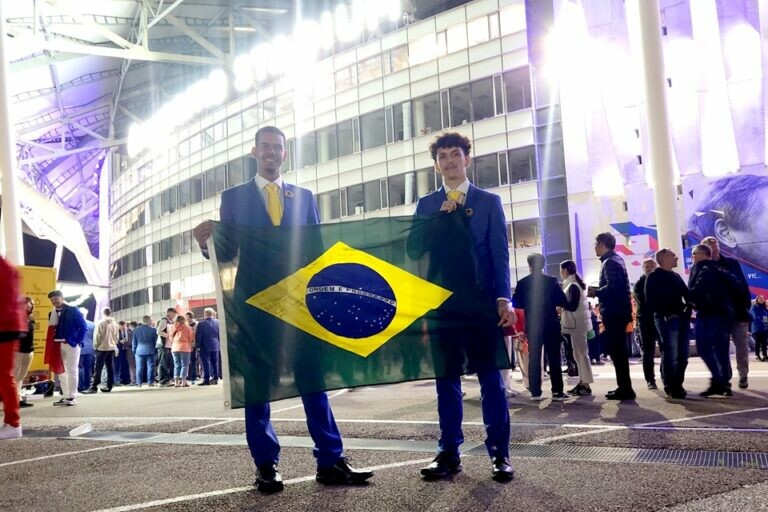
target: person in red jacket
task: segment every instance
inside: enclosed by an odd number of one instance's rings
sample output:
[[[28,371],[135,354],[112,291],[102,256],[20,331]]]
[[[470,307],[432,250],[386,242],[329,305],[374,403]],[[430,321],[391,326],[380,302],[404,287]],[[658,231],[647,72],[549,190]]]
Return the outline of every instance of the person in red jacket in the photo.
[[[0,393],[3,402],[4,420],[3,426],[0,430],[0,440],[22,438],[19,403],[14,372],[14,361],[21,333],[28,331],[24,312],[18,272],[14,267],[2,257],[0,257],[0,288]]]

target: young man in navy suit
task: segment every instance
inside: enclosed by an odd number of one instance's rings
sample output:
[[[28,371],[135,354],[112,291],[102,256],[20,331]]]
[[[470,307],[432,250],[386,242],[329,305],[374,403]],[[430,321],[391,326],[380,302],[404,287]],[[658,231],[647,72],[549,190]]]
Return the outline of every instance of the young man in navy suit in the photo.
[[[450,214],[467,216],[470,232],[475,246],[479,273],[488,293],[489,306],[494,302],[499,318],[498,326],[514,326],[515,314],[511,306],[508,241],[505,218],[499,196],[473,186],[467,178],[467,170],[471,163],[471,144],[468,138],[458,133],[446,133],[437,137],[429,148],[437,172],[442,175],[444,187],[418,200],[416,215]],[[481,391],[482,412],[487,435],[485,443],[492,461],[492,479],[503,482],[513,479],[514,473],[509,461],[510,419],[503,380],[499,370],[487,364],[477,370]],[[437,403],[441,432],[437,455],[431,464],[420,470],[424,479],[438,479],[460,472],[461,466],[459,447],[464,441],[461,425],[463,415],[462,392],[459,374],[436,378]]]
[[[220,219],[222,223],[256,226],[302,225],[319,223],[317,207],[311,191],[284,182],[280,174],[280,168],[287,157],[285,134],[275,126],[264,126],[255,133],[255,145],[250,152],[257,163],[258,173],[254,180],[224,191],[221,198]],[[326,485],[362,483],[374,474],[369,471],[354,470],[343,455],[342,441],[325,392],[302,395],[309,432],[315,443],[314,454],[318,464],[317,481]],[[284,487],[281,475],[277,469],[280,446],[270,420],[270,403],[245,406],[246,437],[257,471],[256,487],[263,493],[280,492]],[[207,243],[216,225],[210,220],[202,223],[194,229],[194,235],[205,257],[208,253]],[[217,253],[217,258],[228,262],[238,254],[221,254]],[[241,262],[249,259],[241,257]]]

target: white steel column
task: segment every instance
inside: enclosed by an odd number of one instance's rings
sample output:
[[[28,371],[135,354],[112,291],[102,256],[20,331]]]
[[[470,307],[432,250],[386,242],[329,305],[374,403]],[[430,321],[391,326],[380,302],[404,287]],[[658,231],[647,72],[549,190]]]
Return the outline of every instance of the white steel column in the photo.
[[[682,243],[680,226],[678,215],[673,159],[673,152],[667,106],[666,84],[662,46],[659,0],[628,0],[626,4],[627,19],[634,18],[640,29],[640,39],[638,47],[642,53],[642,74],[645,97],[644,106],[648,127],[650,159],[649,163],[654,181],[653,190],[659,247],[672,249],[682,259]],[[677,270],[683,272],[683,264]]]
[[[3,2],[0,1],[0,132],[4,132],[0,137],[0,171],[2,183],[2,228],[5,245],[5,256],[8,261],[16,265],[24,265],[23,243],[19,202],[16,183],[17,175],[15,152],[16,145],[14,124],[11,118],[10,101],[10,92],[8,87],[9,69],[5,46],[7,42],[5,16],[3,12]]]

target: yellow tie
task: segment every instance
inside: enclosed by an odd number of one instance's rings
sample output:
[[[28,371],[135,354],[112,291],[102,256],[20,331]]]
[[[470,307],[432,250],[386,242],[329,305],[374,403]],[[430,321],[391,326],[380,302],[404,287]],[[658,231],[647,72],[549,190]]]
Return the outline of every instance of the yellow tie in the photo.
[[[270,183],[264,187],[267,191],[267,210],[273,225],[278,226],[280,225],[283,211],[282,205],[280,201],[279,193],[280,187],[274,183]]]
[[[462,204],[462,202],[464,194],[459,190],[451,190],[447,192],[447,198],[454,201],[459,204]]]

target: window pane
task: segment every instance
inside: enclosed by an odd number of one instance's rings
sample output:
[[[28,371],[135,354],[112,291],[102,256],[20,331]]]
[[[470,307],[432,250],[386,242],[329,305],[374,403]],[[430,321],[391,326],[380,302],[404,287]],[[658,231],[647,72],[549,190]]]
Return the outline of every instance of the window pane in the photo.
[[[470,84],[471,94],[471,101],[473,108],[473,121],[477,121],[495,116],[493,89],[493,85],[491,77],[484,79],[475,81]]]
[[[242,118],[243,128],[245,129],[253,127],[257,125],[259,121],[261,105],[255,105],[248,108],[242,112]]]
[[[202,133],[202,146],[205,147],[212,146],[215,140],[214,131],[214,127],[206,127]]]
[[[412,65],[423,63],[436,58],[437,54],[436,38],[435,34],[428,34],[415,41],[410,43],[408,52],[411,66]]]
[[[417,98],[412,101],[413,130],[414,136],[423,135],[438,131],[442,129],[440,102],[439,92],[419,98]]]
[[[351,88],[354,84],[351,73],[351,68],[347,67],[336,72],[335,75],[335,84],[337,92],[347,89]]]
[[[202,138],[200,133],[194,135],[189,139],[190,149],[190,154],[193,154],[201,149],[201,140]]]
[[[286,93],[276,98],[276,105],[277,113],[281,114],[289,112],[293,109],[293,98],[292,93]]]
[[[229,187],[233,187],[239,185],[245,181],[245,174],[244,163],[242,158],[237,158],[227,163],[227,182]]]
[[[389,177],[388,181],[389,189],[389,203],[390,207],[414,203],[417,198],[416,181],[414,172],[407,173]]]
[[[179,156],[179,158],[181,158],[189,156],[190,152],[189,147],[189,139],[185,139],[185,140],[180,142],[177,147]]]
[[[178,184],[178,207],[182,208],[190,204],[190,182],[186,180]]]
[[[570,251],[570,240],[569,217],[566,212],[566,214],[543,218],[544,230],[546,242],[547,252]]]
[[[150,206],[150,218],[153,220],[159,219],[162,213],[161,208],[161,194],[158,194],[152,197],[151,197],[149,202]]]
[[[498,38],[500,34],[499,27],[499,15],[496,13],[489,15],[489,22],[490,38],[493,39]]]
[[[400,103],[386,109],[388,114],[387,119],[387,142],[401,141],[404,140],[403,108],[403,104]]]
[[[363,184],[350,186],[346,188],[347,204],[347,215],[358,215],[365,212],[363,190]]]
[[[503,76],[505,87],[507,112],[512,112],[532,107],[530,79],[528,67],[506,72]]]
[[[500,13],[501,34],[506,35],[521,31],[526,29],[526,20],[525,5],[521,3],[499,11]]]
[[[386,144],[384,110],[379,110],[374,112],[362,115],[360,118],[362,137],[362,149],[365,150],[384,145]]]
[[[338,132],[338,156],[340,157],[354,153],[352,120],[339,122],[337,126]]]
[[[242,125],[242,119],[240,113],[230,117],[226,120],[227,124],[227,132],[230,136],[242,131],[243,126]]]
[[[301,137],[298,141],[297,153],[298,159],[298,168],[316,164],[317,162],[317,154],[316,147],[315,132],[311,132]]]
[[[381,77],[382,75],[381,55],[377,55],[358,63],[358,75],[359,83],[361,83]]]
[[[194,204],[199,202],[203,199],[202,181],[202,177],[199,175],[190,179],[190,204]]]
[[[494,104],[494,111],[495,115],[500,115],[504,113],[504,109],[503,98],[504,90],[502,76],[498,75],[493,77],[493,82]]]
[[[337,158],[337,144],[336,125],[332,125],[327,127],[317,130],[317,136],[318,162],[320,163],[329,161]]]
[[[498,169],[498,160],[496,154],[477,157],[474,158],[475,175],[475,185],[483,189],[496,187],[499,186]]]
[[[538,219],[527,219],[525,220],[513,221],[512,226],[513,230],[514,246],[516,248],[522,248],[537,247],[541,246],[541,232]]]
[[[475,45],[489,40],[489,33],[488,18],[485,16],[471,21],[467,23],[468,41],[469,46]]]
[[[363,184],[364,202],[365,211],[372,211],[381,209],[382,205],[381,198],[381,192],[379,180],[368,182]]]
[[[526,147],[514,149],[509,151],[509,176],[511,184],[528,181],[537,179],[536,163],[535,156],[535,149],[532,145]]]
[[[505,185],[509,184],[509,178],[507,160],[507,153],[498,153],[497,156],[499,169],[500,179],[500,185]]]
[[[416,170],[416,197],[422,197],[435,190],[435,174],[434,167],[429,167],[427,168]]]
[[[215,193],[219,194],[227,188],[226,179],[226,168],[223,164],[215,168]]]
[[[204,198],[207,199],[211,198],[215,196],[215,173],[214,169],[210,169],[203,174]]]
[[[396,72],[408,68],[408,47],[404,45],[390,50],[389,54],[390,70],[389,72]]]
[[[469,85],[463,85],[450,89],[450,126],[457,126],[465,124],[470,121],[470,94]]]
[[[340,209],[340,198],[339,191],[333,191],[329,192],[318,194],[317,199],[321,222],[323,222],[339,218],[341,214]]]
[[[450,53],[463,49],[467,47],[467,35],[465,23],[463,23],[447,28],[447,52]]]

